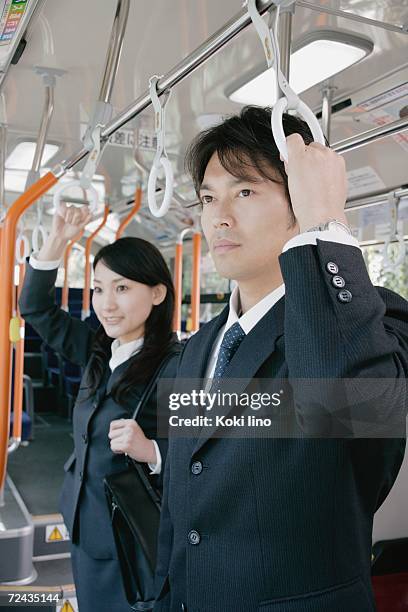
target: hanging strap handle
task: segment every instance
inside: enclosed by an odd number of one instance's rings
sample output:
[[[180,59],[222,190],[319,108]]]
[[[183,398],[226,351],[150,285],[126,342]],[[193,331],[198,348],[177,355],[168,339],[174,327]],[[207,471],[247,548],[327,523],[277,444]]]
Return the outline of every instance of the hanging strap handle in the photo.
[[[173,170],[165,149],[165,108],[171,92],[168,90],[162,94],[163,102],[160,101],[157,92],[157,84],[159,80],[159,76],[155,75],[149,79],[149,87],[150,95],[155,113],[155,128],[157,139],[157,148],[152,167],[149,175],[147,192],[149,208],[154,217],[163,217],[168,211],[172,200],[174,180]],[[165,188],[163,200],[160,206],[157,205],[156,194],[156,185],[160,166],[165,170]]]
[[[309,127],[313,136],[314,141],[319,143],[325,146],[325,139],[320,125],[316,117],[312,111],[299,97],[290,86],[280,67],[280,55],[278,33],[279,16],[281,7],[285,8],[293,4],[295,0],[275,0],[274,4],[277,5],[275,21],[273,29],[269,28],[265,21],[259,13],[256,6],[256,0],[247,0],[247,4],[248,12],[254,25],[262,44],[269,69],[275,66],[278,85],[283,95],[276,103],[273,108],[271,115],[271,127],[274,139],[278,149],[283,159],[288,163],[288,153],[287,149],[286,138],[283,127],[283,113],[287,110],[294,110],[305,120]]]
[[[54,192],[53,201],[54,207],[56,212],[60,211],[61,202],[62,194],[68,189],[72,187],[78,187],[82,188],[79,180],[73,179],[73,180],[63,183],[56,188]],[[95,188],[91,185],[85,190],[89,200],[89,209],[92,214],[95,213],[98,207],[98,194]]]

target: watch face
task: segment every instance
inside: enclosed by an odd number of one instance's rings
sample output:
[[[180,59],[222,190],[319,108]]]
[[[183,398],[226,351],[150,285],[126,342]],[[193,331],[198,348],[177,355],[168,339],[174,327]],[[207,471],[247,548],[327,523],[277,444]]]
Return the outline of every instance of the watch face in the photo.
[[[328,222],[328,229],[331,230],[344,232],[345,230],[344,226],[335,221],[332,221]]]
[[[350,234],[351,236],[351,230],[344,224],[340,222],[333,220],[328,222],[327,227],[329,230],[333,230],[339,232],[346,232]]]
[[[334,221],[329,221],[327,224],[327,229],[333,231],[339,231],[339,227],[337,223]]]

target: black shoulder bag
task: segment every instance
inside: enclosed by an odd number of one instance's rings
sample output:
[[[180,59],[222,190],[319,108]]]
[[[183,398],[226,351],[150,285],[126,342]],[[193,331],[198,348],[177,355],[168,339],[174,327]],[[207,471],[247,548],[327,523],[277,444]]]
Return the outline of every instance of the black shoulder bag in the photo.
[[[152,610],[155,598],[154,583],[159,525],[161,506],[161,493],[153,487],[142,465],[128,457],[128,467],[126,471],[106,476],[104,480],[105,491],[110,511],[112,527],[127,600],[133,609],[139,611],[147,611]],[[174,353],[170,353],[164,360],[150,380],[145,389],[134,412],[133,417],[135,421],[149,399],[162,372]]]

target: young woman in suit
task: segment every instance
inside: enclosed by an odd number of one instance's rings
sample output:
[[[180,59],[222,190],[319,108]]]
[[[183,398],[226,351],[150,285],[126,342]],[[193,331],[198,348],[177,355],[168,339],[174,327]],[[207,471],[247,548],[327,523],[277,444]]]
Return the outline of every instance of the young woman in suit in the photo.
[[[60,508],[72,539],[72,564],[80,612],[129,612],[130,607],[125,598],[103,486],[103,478],[108,474],[120,472],[126,468],[126,454],[138,461],[147,463],[157,486],[161,486],[161,472],[167,449],[167,440],[156,440],[156,400],[155,392],[136,422],[131,417],[146,384],[165,358],[174,353],[165,368],[166,377],[172,377],[177,358],[178,344],[172,332],[174,292],[170,273],[158,249],[145,240],[130,237],[121,239],[101,249],[95,257],[93,307],[101,325],[96,333],[85,323],[61,310],[54,300],[54,287],[59,263],[67,244],[90,220],[87,208],[63,207],[54,217],[51,233],[41,251],[32,255],[20,301],[21,314],[49,346],[68,360],[85,368],[73,414],[74,452],[64,466],[66,475],[60,501]]]

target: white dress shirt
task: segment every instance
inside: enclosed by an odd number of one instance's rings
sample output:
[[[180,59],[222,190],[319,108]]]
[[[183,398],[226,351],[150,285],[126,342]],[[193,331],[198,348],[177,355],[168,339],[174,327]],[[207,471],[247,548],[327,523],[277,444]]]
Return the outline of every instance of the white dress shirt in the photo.
[[[117,338],[112,342],[111,349],[111,358],[109,362],[109,366],[112,372],[121,364],[123,363],[140,350],[143,344],[143,338],[140,338],[127,343],[121,344]],[[29,264],[36,270],[53,270],[59,267],[60,263],[60,260],[48,261],[41,261],[36,258],[36,252],[30,256]],[[154,444],[156,455],[156,464],[148,464],[152,475],[160,474],[162,466],[162,459],[159,447],[155,440],[151,440]]]

